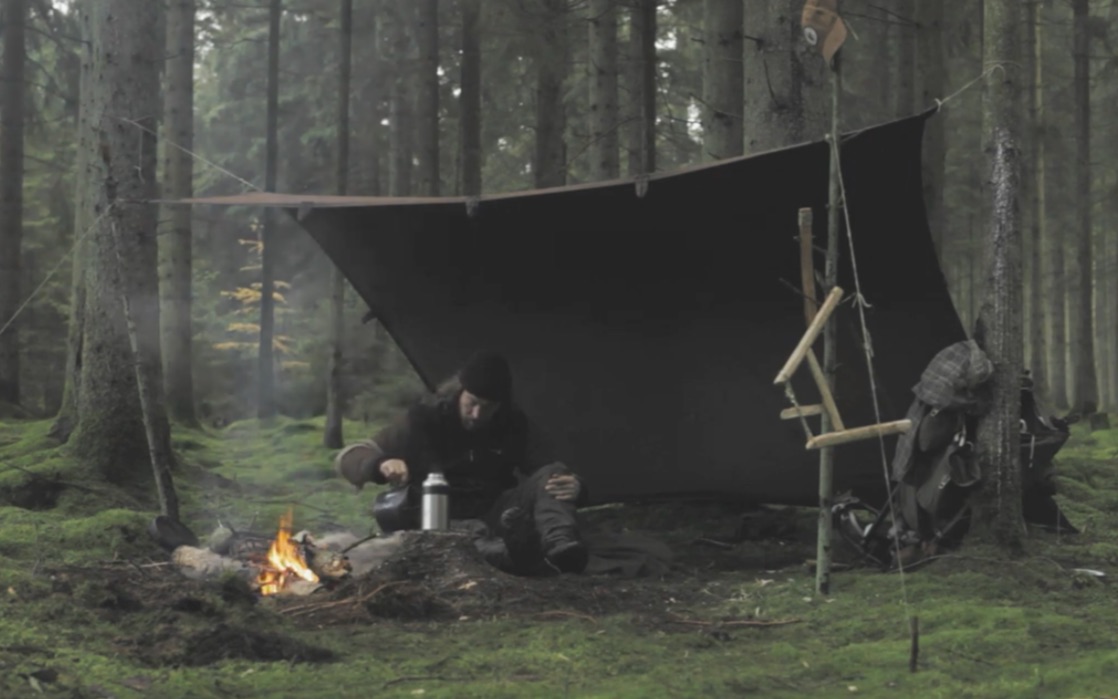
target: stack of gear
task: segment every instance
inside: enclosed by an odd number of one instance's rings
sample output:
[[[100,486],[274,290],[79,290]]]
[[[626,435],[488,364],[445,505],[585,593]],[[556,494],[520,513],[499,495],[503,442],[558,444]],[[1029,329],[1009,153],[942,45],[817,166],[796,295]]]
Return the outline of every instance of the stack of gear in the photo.
[[[894,519],[891,529],[883,527],[888,509],[877,510],[851,497],[841,498],[834,508],[837,530],[867,557],[886,567],[895,565],[894,552],[899,543],[901,561],[906,565],[941,549],[957,547],[970,527],[968,499],[982,482],[974,443],[978,420],[989,410],[992,385],[993,364],[972,339],[946,346],[930,362],[913,391],[916,397],[906,415],[913,427],[899,438],[892,463],[892,507]],[[1071,534],[1078,531],[1062,514],[1052,497],[1056,493],[1052,460],[1069,436],[1068,421],[1039,415],[1031,378],[1023,377],[1021,401],[1021,457],[1024,518],[1028,523]],[[866,526],[858,515],[868,512],[873,520]]]

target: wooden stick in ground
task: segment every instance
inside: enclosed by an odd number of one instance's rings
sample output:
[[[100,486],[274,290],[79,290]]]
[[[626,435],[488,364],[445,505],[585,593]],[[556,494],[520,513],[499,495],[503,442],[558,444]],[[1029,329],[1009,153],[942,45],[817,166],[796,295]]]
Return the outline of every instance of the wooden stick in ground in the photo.
[[[131,306],[129,291],[131,285],[122,253],[123,238],[114,220],[110,224],[114,248],[118,262],[118,273],[121,277],[121,294],[124,315],[133,356],[143,422],[160,503],[161,513],[174,521],[179,522],[179,505],[171,474],[172,455],[169,436],[169,426],[162,397],[162,388],[156,364],[141,345]]]
[[[909,665],[910,672],[913,673],[917,672],[919,651],[919,637],[918,618],[914,615],[910,620],[911,643]]]
[[[837,282],[838,272],[840,207],[845,206],[845,202],[841,201],[840,180],[840,99],[842,88],[842,53],[832,55],[831,86],[831,117],[830,140],[831,150],[828,192],[828,239],[824,278],[825,287],[831,288],[832,297],[839,288]],[[829,595],[831,570],[833,530],[833,520],[832,516],[834,455],[833,449],[825,446],[820,452],[819,469],[816,590],[819,595]],[[832,385],[837,361],[837,335],[834,324],[830,323],[824,331],[823,378],[822,384]],[[826,433],[833,429],[829,415],[822,420],[820,431]],[[819,316],[824,316],[821,309]]]

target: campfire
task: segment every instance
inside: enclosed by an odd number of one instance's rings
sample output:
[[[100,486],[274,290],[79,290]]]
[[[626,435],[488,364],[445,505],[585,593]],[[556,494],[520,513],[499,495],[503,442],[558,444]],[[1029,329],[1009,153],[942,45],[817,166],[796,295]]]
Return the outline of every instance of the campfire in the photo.
[[[311,568],[304,555],[304,546],[293,539],[291,535],[291,528],[293,516],[290,510],[280,518],[278,531],[271,543],[266,556],[266,562],[261,565],[256,581],[260,594],[265,595],[277,594],[287,588],[292,580],[297,578],[310,583],[318,583],[321,579]]]
[[[238,532],[222,524],[204,541],[178,545],[171,551],[171,562],[180,573],[190,578],[200,580],[216,578],[227,573],[233,573],[245,580],[253,590],[262,596],[306,596],[320,590],[332,590],[343,581],[365,572],[396,548],[396,544],[371,537],[359,538],[352,533],[335,531],[315,538],[306,529],[292,535],[294,516],[289,508],[280,518],[275,535]],[[356,572],[350,551],[362,555],[360,562],[361,570]],[[152,527],[168,527],[158,517]],[[365,550],[352,551],[359,545]]]

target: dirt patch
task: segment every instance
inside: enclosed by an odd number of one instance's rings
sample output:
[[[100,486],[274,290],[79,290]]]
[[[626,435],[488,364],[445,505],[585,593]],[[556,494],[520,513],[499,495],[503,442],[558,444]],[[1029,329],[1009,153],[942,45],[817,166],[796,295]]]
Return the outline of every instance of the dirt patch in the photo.
[[[323,587],[308,595],[261,597],[236,575],[201,582],[187,578],[165,560],[114,561],[98,566],[56,568],[47,572],[52,582],[35,603],[49,605],[52,618],[73,614],[77,625],[91,613],[106,624],[94,624],[88,633],[105,633],[114,650],[148,666],[201,666],[228,659],[323,663],[336,659],[331,651],[302,642],[299,631],[357,624],[426,622],[465,622],[498,618],[518,618],[534,621],[580,618],[591,620],[622,613],[657,627],[691,632],[700,627],[680,625],[669,610],[698,609],[710,600],[704,588],[723,574],[801,565],[812,554],[810,531],[782,518],[777,528],[759,532],[736,517],[717,516],[701,528],[658,534],[676,555],[671,565],[659,573],[641,576],[558,574],[528,577],[505,573],[485,561],[467,533],[405,532],[406,543],[367,574]],[[734,540],[746,527],[751,538]],[[696,524],[695,516],[679,520]]]
[[[96,567],[68,567],[45,571],[52,583],[49,594],[40,597],[35,603],[53,608],[56,617],[69,608],[76,614],[91,611],[114,630],[108,640],[116,651],[151,667],[201,666],[228,659],[259,661],[326,662],[336,659],[331,651],[308,644],[290,635],[272,612],[264,607],[243,581],[231,577],[219,581],[199,582],[186,579],[166,563],[150,562],[117,562]]]
[[[66,484],[51,479],[36,477],[19,486],[8,489],[0,495],[0,500],[19,508],[30,510],[50,510],[56,506],[59,497],[66,489]]]
[[[607,576],[557,575],[546,577],[525,577],[505,573],[486,563],[467,535],[407,532],[405,544],[382,565],[361,578],[345,582],[333,590],[317,593],[310,598],[276,600],[277,612],[299,624],[316,627],[366,622],[378,619],[441,621],[492,618],[496,616],[596,616],[661,608],[666,597],[691,595],[695,587],[687,575],[671,575],[659,580],[620,580]]]
[[[222,622],[212,627],[178,635],[169,632],[168,626],[155,631],[151,640],[142,638],[133,656],[151,666],[181,666],[194,667],[203,666],[225,660],[240,659],[253,661],[324,662],[337,659],[332,651],[312,646],[296,639],[273,631],[264,632],[238,624],[231,624]],[[155,641],[149,646],[145,644],[148,640]]]

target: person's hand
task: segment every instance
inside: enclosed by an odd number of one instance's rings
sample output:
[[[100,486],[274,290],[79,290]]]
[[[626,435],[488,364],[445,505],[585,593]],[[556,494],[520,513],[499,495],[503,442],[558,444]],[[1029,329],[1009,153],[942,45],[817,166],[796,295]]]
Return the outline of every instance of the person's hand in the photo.
[[[572,501],[576,500],[581,490],[581,486],[580,482],[576,476],[571,474],[558,474],[550,477],[545,485],[545,490],[554,498],[561,501]]]
[[[395,486],[404,484],[408,482],[409,474],[408,468],[405,462],[400,459],[390,459],[383,461],[380,465],[380,472],[387,480],[391,484]]]

